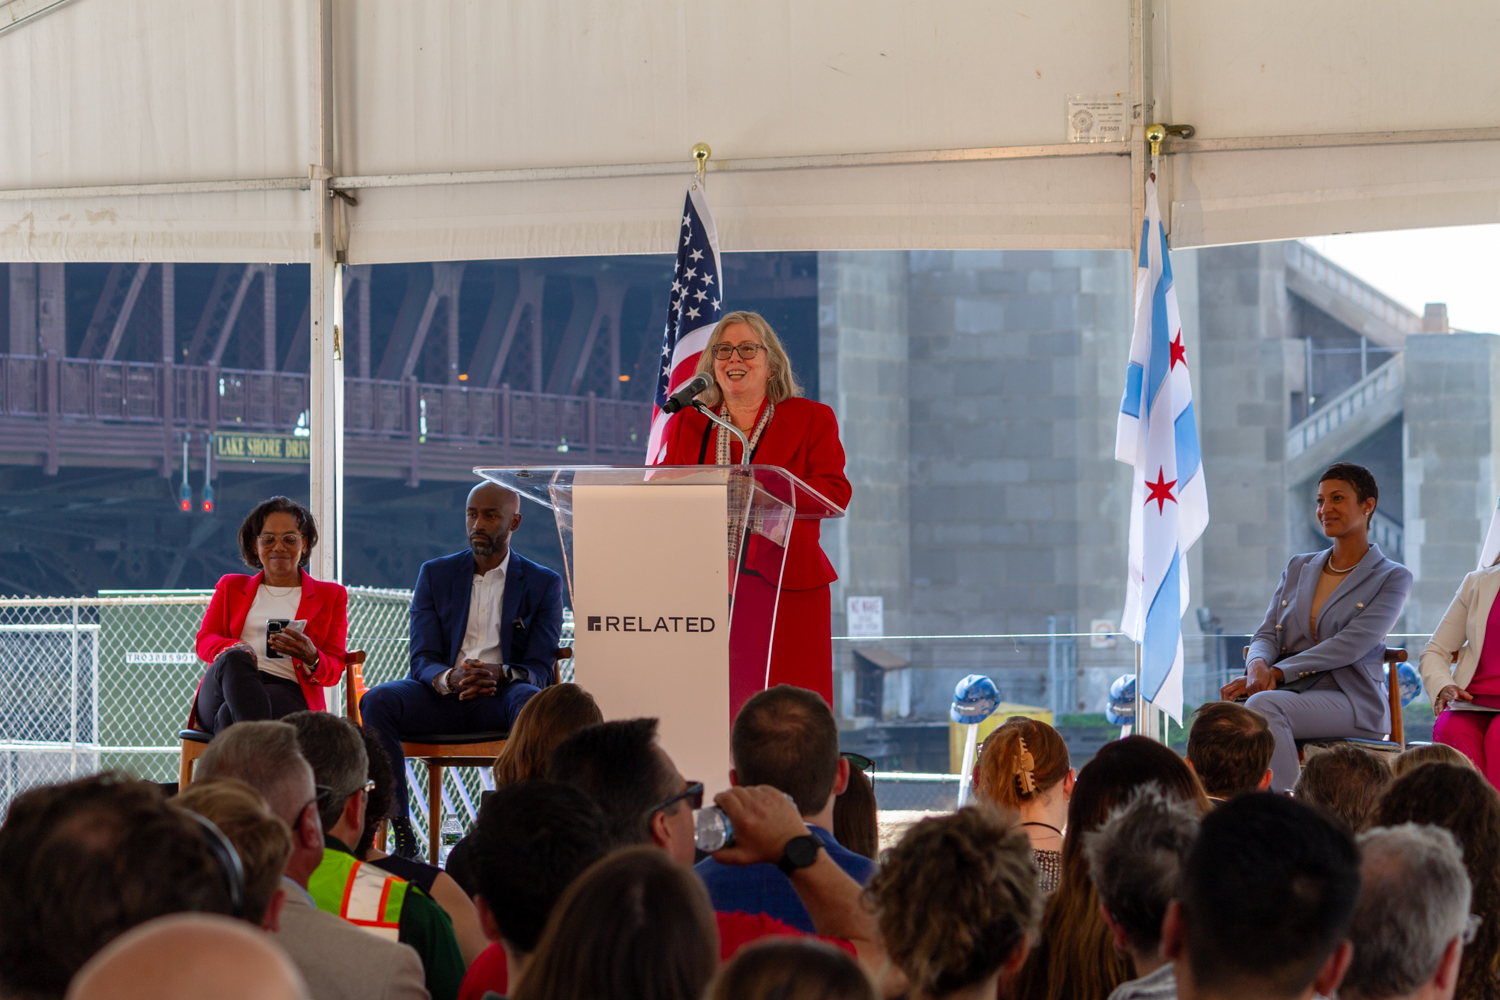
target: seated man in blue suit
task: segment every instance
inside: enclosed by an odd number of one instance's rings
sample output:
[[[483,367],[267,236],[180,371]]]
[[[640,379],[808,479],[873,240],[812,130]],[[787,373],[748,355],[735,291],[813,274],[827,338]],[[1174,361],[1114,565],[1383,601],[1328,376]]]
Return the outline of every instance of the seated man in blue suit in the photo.
[[[510,535],[521,523],[519,496],[488,481],[473,488],[467,499],[466,527],[471,549],[428,561],[419,570],[410,612],[410,677],[380,685],[367,692],[360,702],[363,721],[377,732],[393,764],[397,815],[391,821],[396,855],[415,858],[418,849],[408,817],[407,784],[401,738],[421,734],[457,734],[509,731],[524,704],[543,686],[550,684],[563,621],[563,596],[561,576],[510,549]]]

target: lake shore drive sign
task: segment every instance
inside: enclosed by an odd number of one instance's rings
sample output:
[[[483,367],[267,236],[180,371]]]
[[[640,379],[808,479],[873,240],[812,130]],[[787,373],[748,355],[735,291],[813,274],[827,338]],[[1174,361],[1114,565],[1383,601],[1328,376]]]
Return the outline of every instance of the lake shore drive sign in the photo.
[[[219,462],[235,462],[293,464],[308,464],[310,457],[310,438],[290,435],[260,434],[229,432],[214,432],[214,459]]]

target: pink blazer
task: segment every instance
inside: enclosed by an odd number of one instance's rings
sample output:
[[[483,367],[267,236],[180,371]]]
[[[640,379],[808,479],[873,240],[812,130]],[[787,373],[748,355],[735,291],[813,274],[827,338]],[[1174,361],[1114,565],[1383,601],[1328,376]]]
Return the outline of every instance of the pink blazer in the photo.
[[[302,591],[296,618],[308,621],[305,634],[319,650],[319,659],[310,681],[299,669],[298,680],[310,710],[327,710],[322,687],[336,685],[343,675],[347,629],[347,590],[340,584],[315,580],[304,569],[301,573]],[[230,574],[223,576],[218,582],[197,634],[196,652],[199,659],[210,663],[237,641],[263,578],[262,572],[253,576]],[[189,728],[196,728],[195,709],[189,719]]]

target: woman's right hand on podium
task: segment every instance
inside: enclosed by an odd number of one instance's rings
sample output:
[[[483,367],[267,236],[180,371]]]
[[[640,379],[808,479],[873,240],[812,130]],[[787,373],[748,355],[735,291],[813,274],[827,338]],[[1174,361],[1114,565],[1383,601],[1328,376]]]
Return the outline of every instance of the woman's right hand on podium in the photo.
[[[1447,708],[1453,701],[1472,702],[1474,697],[1457,685],[1451,684],[1443,687],[1436,696],[1433,703],[1434,714],[1439,714]]]

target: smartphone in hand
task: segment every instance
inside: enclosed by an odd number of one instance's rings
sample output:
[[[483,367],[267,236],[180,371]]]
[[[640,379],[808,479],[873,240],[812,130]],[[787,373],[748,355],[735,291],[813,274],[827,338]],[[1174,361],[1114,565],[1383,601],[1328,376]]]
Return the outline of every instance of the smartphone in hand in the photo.
[[[265,656],[269,659],[284,658],[284,655],[271,646],[269,640],[272,635],[280,633],[283,629],[291,623],[289,619],[268,619],[266,623],[267,647]]]

